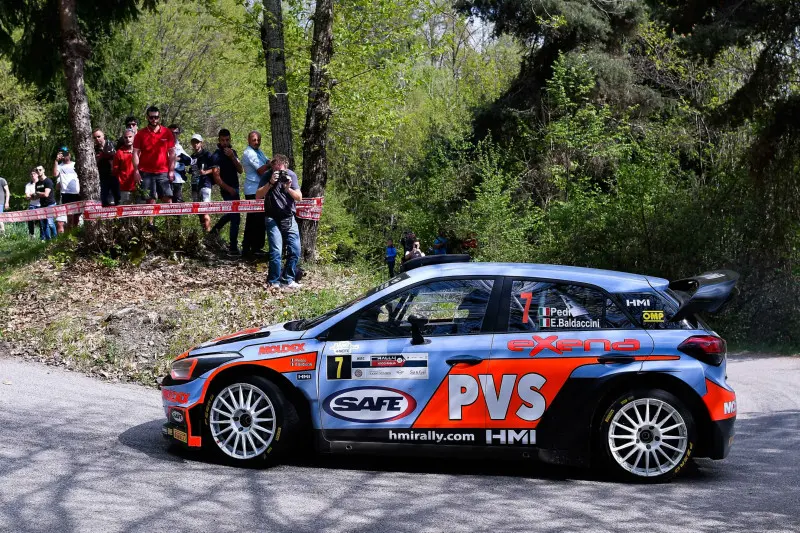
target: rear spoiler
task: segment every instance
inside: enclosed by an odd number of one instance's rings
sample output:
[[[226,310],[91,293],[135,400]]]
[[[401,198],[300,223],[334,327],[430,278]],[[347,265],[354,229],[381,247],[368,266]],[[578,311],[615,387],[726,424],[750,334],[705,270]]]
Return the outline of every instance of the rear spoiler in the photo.
[[[676,322],[701,311],[715,313],[721,310],[731,299],[734,294],[735,286],[739,278],[739,273],[727,270],[721,270],[704,273],[693,277],[670,282],[668,287],[673,290],[680,299],[680,307],[670,321]]]

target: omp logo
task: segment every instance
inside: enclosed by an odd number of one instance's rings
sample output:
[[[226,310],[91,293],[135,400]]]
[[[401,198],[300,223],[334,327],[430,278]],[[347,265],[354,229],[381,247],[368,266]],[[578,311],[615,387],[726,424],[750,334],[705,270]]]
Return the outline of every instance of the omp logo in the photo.
[[[659,323],[664,321],[664,311],[656,310],[647,310],[642,312],[642,316],[643,322],[648,323]]]
[[[496,388],[493,375],[487,374],[481,374],[476,377],[468,375],[448,375],[449,415],[449,420],[462,420],[462,408],[470,405],[477,401],[479,394],[479,386],[483,394],[488,412],[491,420],[505,420],[516,384],[516,393],[523,403],[517,410],[515,414],[520,418],[527,421],[539,420],[546,408],[546,401],[543,395],[538,391],[547,380],[542,376],[533,372],[520,377],[518,383],[516,374],[502,374],[499,391]]]
[[[324,410],[330,415],[347,421],[363,423],[372,423],[387,422],[400,419],[412,413],[416,407],[416,402],[414,398],[405,392],[385,387],[357,387],[339,391],[327,397],[323,403]]]
[[[559,339],[557,335],[545,337],[535,335],[530,339],[519,339],[508,341],[507,346],[508,350],[516,352],[521,352],[528,348],[531,348],[529,356],[533,357],[546,349],[552,352],[560,355],[566,352],[571,352],[577,350],[588,352],[592,350],[593,346],[604,351],[628,352],[634,352],[640,350],[640,342],[636,339],[625,339],[621,341],[613,342],[607,339],[588,339],[584,340],[576,339]]]
[[[263,355],[279,353],[285,353],[298,352],[303,350],[305,343],[297,343],[293,344],[271,345],[263,346],[259,347],[259,355]]]
[[[733,400],[728,402],[724,402],[723,407],[724,414],[731,414],[736,412],[736,400]]]
[[[498,444],[503,445],[536,445],[536,430],[496,430],[486,429],[486,445]]]
[[[625,302],[627,307],[642,307],[651,305],[650,299],[626,299]]]

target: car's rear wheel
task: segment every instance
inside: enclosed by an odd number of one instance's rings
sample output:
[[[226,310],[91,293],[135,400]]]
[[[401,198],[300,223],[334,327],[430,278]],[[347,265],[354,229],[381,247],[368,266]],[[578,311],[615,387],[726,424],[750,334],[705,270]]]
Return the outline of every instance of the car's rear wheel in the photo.
[[[689,461],[696,447],[696,434],[692,414],[675,395],[663,390],[656,389],[629,392],[614,401],[604,414],[598,439],[605,452],[606,463],[614,474],[624,479],[645,482],[662,482],[671,479],[679,473]]]
[[[263,377],[255,376],[245,376],[220,384],[205,402],[204,419],[205,438],[204,442],[209,450],[225,462],[246,466],[265,466],[275,461],[284,449],[295,428],[297,417],[294,407],[284,396],[276,385]]]

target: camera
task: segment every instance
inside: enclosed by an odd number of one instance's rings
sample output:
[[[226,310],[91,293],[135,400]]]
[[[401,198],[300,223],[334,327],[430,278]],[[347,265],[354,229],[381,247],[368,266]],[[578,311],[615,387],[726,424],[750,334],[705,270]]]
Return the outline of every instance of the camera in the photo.
[[[283,182],[281,183],[289,182],[291,179],[286,170],[279,170],[278,172],[277,170],[278,176],[278,181]]]

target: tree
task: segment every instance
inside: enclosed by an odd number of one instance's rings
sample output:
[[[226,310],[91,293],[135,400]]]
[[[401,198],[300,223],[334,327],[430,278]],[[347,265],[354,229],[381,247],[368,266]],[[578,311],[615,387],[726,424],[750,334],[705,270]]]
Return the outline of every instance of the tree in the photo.
[[[82,0],[79,7],[76,0],[22,0],[5,4],[0,11],[0,47],[8,53],[17,74],[24,78],[44,85],[59,73],[56,51],[60,52],[60,66],[65,76],[69,120],[71,128],[73,149],[76,154],[76,168],[84,198],[99,200],[99,176],[95,161],[91,136],[92,127],[84,80],[85,63],[92,50],[90,43],[93,37],[108,31],[114,24],[135,18],[139,13],[138,1],[134,0]],[[145,0],[143,5],[151,9],[157,0]],[[15,39],[15,32],[19,32],[21,36]]]
[[[261,40],[266,66],[267,85],[269,92],[270,123],[273,153],[285,154],[289,159],[289,167],[294,169],[294,160],[293,139],[286,73],[286,65],[283,20],[281,0],[263,0],[264,11],[261,26]]]
[[[314,33],[311,51],[311,60],[309,81],[308,104],[303,135],[303,175],[302,192],[304,197],[323,197],[328,177],[327,141],[329,120],[332,114],[330,102],[330,90],[336,82],[329,77],[328,67],[333,53],[333,0],[317,0],[314,16]],[[300,224],[303,255],[305,260],[313,260],[316,245],[317,225],[315,221],[302,219]]]

